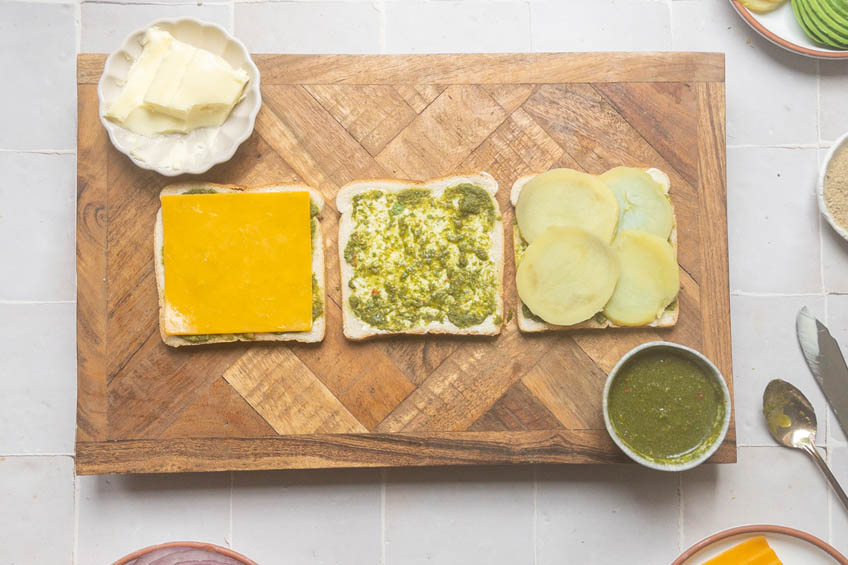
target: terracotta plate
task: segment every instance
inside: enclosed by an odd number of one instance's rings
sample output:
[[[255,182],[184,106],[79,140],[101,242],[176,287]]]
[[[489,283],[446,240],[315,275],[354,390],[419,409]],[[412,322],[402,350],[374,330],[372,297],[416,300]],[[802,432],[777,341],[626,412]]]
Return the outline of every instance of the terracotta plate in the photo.
[[[789,1],[774,11],[764,14],[757,14],[750,11],[741,4],[740,0],[731,0],[732,5],[743,19],[758,33],[773,43],[789,51],[806,56],[823,59],[848,59],[848,51],[832,49],[815,43],[804,33],[796,19]]]
[[[255,562],[227,548],[208,543],[187,541],[177,541],[144,548],[134,552],[116,561],[113,565],[124,565],[134,560],[148,555],[155,551],[167,548],[185,548],[202,549],[212,553],[216,553],[222,556],[228,557],[246,565],[257,565]]]
[[[771,525],[751,525],[733,528],[716,533],[702,540],[691,547],[675,560],[672,565],[699,565],[738,543],[759,535],[765,535],[769,544],[783,563],[797,563],[807,565],[848,565],[848,559],[833,547],[813,535],[787,527]]]

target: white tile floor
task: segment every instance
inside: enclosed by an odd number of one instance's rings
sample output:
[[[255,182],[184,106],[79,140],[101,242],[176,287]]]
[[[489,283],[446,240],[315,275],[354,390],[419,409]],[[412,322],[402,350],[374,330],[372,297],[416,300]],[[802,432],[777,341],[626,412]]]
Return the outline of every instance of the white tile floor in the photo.
[[[819,63],[782,52],[756,36],[736,17],[725,0],[319,1],[238,1],[157,0],[0,2],[0,67],[11,82],[0,90],[0,168],[6,180],[0,191],[0,355],[0,564],[101,565],[143,545],[179,538],[202,539],[240,549],[265,564],[310,563],[379,564],[487,562],[491,564],[606,563],[638,554],[640,563],[667,563],[683,546],[714,530],[752,521],[784,523],[814,532],[848,553],[848,516],[828,493],[820,476],[801,454],[772,446],[758,419],[761,388],[773,376],[799,383],[815,402],[821,421],[821,443],[841,480],[848,484],[848,442],[832,418],[825,418],[824,404],[795,347],[792,329],[794,311],[804,303],[826,318],[843,344],[848,345],[848,295],[848,247],[817,219],[812,188],[822,150],[848,128],[848,64]],[[583,467],[187,475],[148,477],[74,477],[72,467],[74,396],[74,165],[75,135],[74,52],[111,50],[127,32],[156,18],[183,14],[213,20],[236,32],[255,52],[389,52],[650,49],[727,51],[728,187],[734,357],[740,449],[737,466],[705,466],[678,477],[633,467]]]
[[[534,487],[531,467],[516,468],[392,470],[388,472],[385,501],[385,562],[414,565],[434,563],[532,563],[534,554]]]

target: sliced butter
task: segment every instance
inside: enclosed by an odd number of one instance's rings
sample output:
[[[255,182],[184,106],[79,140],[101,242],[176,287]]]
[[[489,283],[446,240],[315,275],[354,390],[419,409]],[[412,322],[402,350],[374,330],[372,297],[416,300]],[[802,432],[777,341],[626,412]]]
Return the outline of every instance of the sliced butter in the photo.
[[[233,107],[239,100],[248,79],[247,73],[243,70],[235,71],[220,57],[202,49],[197,49],[187,69],[180,87],[170,102],[171,115],[178,115],[187,121],[190,129],[201,127],[221,125],[225,121]]]
[[[182,85],[189,66],[197,49],[192,46],[174,39],[160,63],[159,67],[148,87],[143,99],[144,105],[151,110],[185,121],[186,115],[178,111],[170,106],[172,100]]]
[[[156,28],[152,28],[146,32],[142,42],[143,51],[130,68],[125,84],[119,96],[110,106],[105,117],[121,123],[125,122],[133,111],[141,106],[147,90],[168,50],[173,38],[170,34]]]
[[[106,117],[141,135],[150,136],[169,133],[186,133],[200,127],[217,126],[224,122],[240,98],[249,78],[243,69],[235,70],[220,56],[174,39],[167,31],[152,27],[145,34],[142,53],[130,69],[127,82],[119,96],[106,112]]]
[[[305,192],[172,195],[162,197],[164,288],[164,332],[171,335],[308,331],[312,328],[312,271],[309,194]]]

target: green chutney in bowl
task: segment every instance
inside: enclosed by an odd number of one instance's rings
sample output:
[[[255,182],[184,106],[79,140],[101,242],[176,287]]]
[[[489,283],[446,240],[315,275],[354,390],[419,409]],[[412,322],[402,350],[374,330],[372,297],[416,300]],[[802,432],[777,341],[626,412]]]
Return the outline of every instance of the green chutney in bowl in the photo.
[[[730,396],[722,375],[708,359],[693,349],[669,342],[651,342],[637,347],[626,354],[611,371],[604,390],[604,419],[611,437],[627,455],[639,463],[655,469],[676,471],[692,468],[708,458],[718,447],[726,434],[730,418]]]

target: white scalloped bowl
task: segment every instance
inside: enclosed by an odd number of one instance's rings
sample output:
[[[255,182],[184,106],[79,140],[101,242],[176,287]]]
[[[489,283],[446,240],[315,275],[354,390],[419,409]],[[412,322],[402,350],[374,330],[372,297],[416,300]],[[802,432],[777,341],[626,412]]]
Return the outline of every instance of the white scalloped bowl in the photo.
[[[215,165],[229,160],[238,148],[252,133],[256,116],[261,106],[260,77],[258,69],[251,59],[245,46],[220,26],[190,18],[158,20],[128,36],[119,49],[108,56],[98,87],[100,119],[113,145],[132,160],[139,167],[155,171],[166,176],[204,173]],[[137,134],[104,117],[107,108],[120,93],[132,64],[143,51],[141,41],[147,29],[154,26],[166,30],[179,40],[219,55],[235,68],[247,70],[249,80],[242,98],[236,105],[222,126],[199,128],[185,134],[176,133],[149,137]]]
[[[828,167],[836,152],[840,150],[844,145],[848,151],[848,132],[846,132],[831,146],[822,164],[819,175],[817,185],[817,197],[819,206],[821,213],[836,233],[848,242],[848,229],[840,225],[833,216],[827,206],[824,196],[824,183]]]

